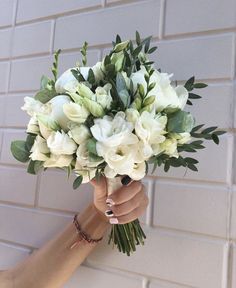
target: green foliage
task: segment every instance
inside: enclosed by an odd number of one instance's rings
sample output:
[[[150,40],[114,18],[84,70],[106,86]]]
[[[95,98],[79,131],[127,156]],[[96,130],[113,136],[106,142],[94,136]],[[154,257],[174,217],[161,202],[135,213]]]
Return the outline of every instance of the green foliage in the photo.
[[[188,112],[180,110],[178,110],[178,111],[169,115],[168,114],[168,119],[167,128],[168,132],[182,133],[185,132],[191,132],[192,129],[195,121],[194,120],[193,116]]]
[[[16,140],[11,143],[11,152],[15,159],[23,163],[24,163],[28,162],[30,154],[30,153],[26,146],[26,141],[20,140]]]
[[[83,66],[86,66],[87,62],[87,53],[88,43],[85,41],[83,45],[81,50],[80,51],[82,55],[82,60]]]
[[[40,170],[43,166],[44,161],[43,163],[43,161],[39,161],[35,160],[37,161],[30,160],[29,164],[28,165],[27,171],[29,174],[36,175]]]
[[[194,90],[192,89],[201,89],[207,87],[208,85],[204,83],[195,83],[195,77],[193,76],[187,80],[184,86],[188,91],[189,93],[190,91],[189,95],[187,102],[188,105],[192,105],[192,103],[189,99],[198,99],[203,98],[200,95],[190,92]]]
[[[80,175],[74,180],[73,185],[73,189],[77,189],[81,184],[83,180],[83,176]]]
[[[205,125],[203,124],[197,126],[192,129],[191,133],[190,133],[193,138],[202,138],[208,140],[212,140],[215,142],[213,143],[219,144],[219,136],[225,134],[226,132],[227,131],[215,130],[219,127],[215,126],[209,127],[199,132],[199,130]]]

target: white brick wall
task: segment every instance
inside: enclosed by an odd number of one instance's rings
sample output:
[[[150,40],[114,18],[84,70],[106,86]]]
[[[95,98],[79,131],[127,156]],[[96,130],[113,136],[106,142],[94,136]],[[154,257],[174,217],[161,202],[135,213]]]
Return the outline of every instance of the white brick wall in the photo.
[[[63,48],[59,68],[60,72],[73,65],[80,56],[79,50],[84,40],[89,41],[89,64],[96,63],[107,50],[116,33],[125,38],[134,38],[135,30],[139,30],[143,36],[152,35],[159,48],[152,57],[163,71],[173,72],[175,80],[184,81],[193,74],[199,79],[207,82],[210,86],[202,92],[203,98],[192,107],[187,107],[197,117],[199,124],[216,125],[230,132],[223,136],[219,147],[211,143],[206,143],[207,149],[197,153],[199,161],[199,173],[189,172],[185,175],[185,169],[171,169],[167,175],[160,169],[153,175],[146,177],[145,182],[151,201],[146,213],[141,219],[148,237],[145,246],[139,249],[133,257],[128,258],[115,252],[103,242],[76,272],[65,287],[99,287],[162,288],[236,288],[236,188],[236,155],[234,147],[236,120],[235,114],[236,108],[234,97],[236,90],[235,56],[236,34],[236,0],[89,0],[61,0],[55,1],[39,0],[0,0],[0,271],[23,259],[34,249],[39,247],[64,227],[72,218],[73,213],[81,210],[92,198],[92,189],[87,185],[75,192],[71,187],[71,182],[59,171],[50,171],[37,177],[26,175],[25,166],[15,161],[9,151],[10,142],[14,139],[25,138],[24,129],[29,118],[20,110],[24,96],[31,96],[39,88],[39,80],[42,74],[48,75],[54,49]]]

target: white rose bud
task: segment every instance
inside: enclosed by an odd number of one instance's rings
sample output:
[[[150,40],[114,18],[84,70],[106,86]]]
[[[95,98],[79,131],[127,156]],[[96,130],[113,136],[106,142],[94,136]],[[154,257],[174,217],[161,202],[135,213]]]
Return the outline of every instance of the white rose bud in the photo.
[[[32,117],[29,122],[27,126],[27,131],[25,132],[35,134],[39,134],[40,131],[39,128],[38,122],[36,118],[34,117]]]
[[[97,62],[92,68],[95,78],[95,79],[97,83],[104,78],[104,73],[102,71],[102,62]]]
[[[56,167],[60,168],[64,167],[68,167],[73,159],[73,156],[71,155],[59,155],[51,154],[49,159],[46,159],[48,160],[44,162],[43,166],[48,168],[52,167]]]
[[[56,155],[60,155],[62,154],[69,155],[74,154],[77,148],[77,144],[63,131],[61,133],[58,131],[56,132],[52,132],[50,136],[49,136],[47,140],[48,147],[49,147],[51,152]]]
[[[177,140],[173,138],[169,139],[167,139],[162,143],[160,145],[161,151],[162,149],[165,153],[166,154],[172,157],[178,158],[179,156],[177,149]]]
[[[83,106],[80,105],[76,103],[71,102],[63,105],[63,110],[68,119],[76,123],[84,123],[86,120],[89,114],[88,110]]]
[[[68,134],[77,144],[80,144],[91,137],[91,135],[89,130],[86,125],[80,124],[82,125],[76,125],[72,126],[70,132],[69,130]]]
[[[111,101],[112,103],[112,98],[110,92],[112,85],[109,83],[102,87],[97,87],[95,91],[96,95],[97,102],[105,109],[105,108],[110,109]]]
[[[31,153],[30,158],[34,161],[38,160],[39,161],[46,161],[48,158],[48,156],[44,154],[46,154],[50,153],[50,151],[45,140],[45,139],[38,135],[37,136],[33,145],[30,152],[32,152],[32,155]]]
[[[89,87],[82,83],[79,83],[78,88],[78,92],[80,96],[85,97],[92,100],[95,100],[95,95],[91,90]]]
[[[84,98],[83,101],[84,106],[85,106],[90,113],[95,117],[101,117],[105,114],[104,110],[102,106],[96,102],[87,98]]]

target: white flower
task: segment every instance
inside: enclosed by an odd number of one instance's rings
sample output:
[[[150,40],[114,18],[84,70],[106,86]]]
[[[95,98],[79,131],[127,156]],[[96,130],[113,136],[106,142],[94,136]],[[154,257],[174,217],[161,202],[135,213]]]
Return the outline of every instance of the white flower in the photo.
[[[111,101],[112,103],[112,98],[110,92],[112,85],[109,83],[108,82],[105,86],[101,87],[100,86],[96,88],[95,92],[96,96],[96,100],[105,110],[105,108],[110,109]]]
[[[45,140],[45,139],[38,135],[37,136],[33,145],[30,152],[32,152],[32,155],[31,153],[30,158],[34,161],[38,160],[39,161],[46,161],[48,158],[48,156],[44,154],[46,154],[50,153],[50,151]]]
[[[77,145],[64,131],[60,132],[59,131],[55,132],[53,131],[47,140],[48,147],[49,147],[51,152],[56,155],[60,155],[62,154],[69,155],[74,154],[77,148]]]
[[[121,145],[121,144],[126,145],[133,144],[138,142],[138,140],[137,136],[132,133],[133,127],[133,125],[125,120],[125,113],[123,112],[118,112],[115,116],[114,118],[107,116],[105,116],[101,119],[95,119],[94,122],[95,123],[90,129],[95,139],[107,146],[109,147],[113,147]]]
[[[79,82],[78,81],[74,76],[71,71],[73,69],[78,69],[83,76],[85,80],[87,80],[90,67],[75,67],[67,70],[58,78],[55,84],[55,88],[57,93],[61,94],[66,92],[70,92],[73,93],[77,91],[78,86]]]
[[[134,164],[133,170],[128,175],[130,178],[137,181],[142,179],[142,177],[143,179],[146,173],[146,166],[145,162],[140,162],[142,163],[138,163]]]
[[[24,102],[25,102],[23,106],[21,108],[22,110],[27,112],[27,114],[31,116],[31,117],[37,115],[37,114],[42,112],[42,109],[43,105],[40,101],[33,99],[35,98],[29,97],[24,97]]]
[[[89,114],[88,110],[83,106],[80,105],[73,102],[71,102],[63,105],[63,110],[68,119],[76,123],[84,123],[86,120]]]
[[[131,122],[134,126],[136,122],[140,116],[139,112],[138,111],[138,110],[132,108],[128,108],[125,112],[126,116],[126,120],[129,122]]]
[[[179,109],[183,110],[183,109],[186,104],[188,97],[188,92],[184,86],[179,85],[175,88],[171,86],[170,78],[174,74],[169,75],[166,73],[160,73],[159,71],[155,70],[153,74],[151,75],[149,83],[157,83],[154,87],[148,94],[148,96],[155,96],[156,99],[153,105],[154,105],[155,109],[159,112],[167,108],[175,109]],[[142,84],[145,94],[147,91],[147,84],[143,75],[147,74],[146,68],[143,66],[141,66],[141,69],[131,75],[131,79],[134,85],[134,89],[136,89],[138,84]]]
[[[83,178],[82,183],[87,183],[89,182],[95,177],[96,173],[96,169],[94,168],[90,168],[86,167],[86,168],[81,166],[77,160],[75,167],[75,169],[74,170],[77,175],[81,175]]]
[[[97,159],[93,159],[95,158],[90,159],[89,152],[87,148],[87,141],[86,141],[82,143],[81,143],[78,148],[76,153],[77,157],[76,161],[77,161],[80,166],[85,167],[96,167],[105,160],[101,159],[103,160]]]
[[[44,162],[43,166],[46,167],[57,167],[61,168],[64,167],[68,167],[73,159],[73,156],[71,155],[58,155],[52,154],[51,153],[50,158],[46,159],[48,160]]]
[[[91,135],[89,130],[86,125],[80,124],[82,125],[71,125],[70,130],[68,133],[69,136],[78,144],[80,144],[91,137]]]
[[[104,72],[103,74],[102,69],[103,65],[102,62],[97,62],[92,68],[95,78],[95,80],[97,83],[104,78]]]
[[[31,118],[27,126],[27,128],[26,132],[29,133],[35,134],[39,134],[39,130],[40,132],[39,128],[38,121],[35,117],[31,117]]]
[[[178,144],[176,139],[172,138],[168,139],[167,139],[162,143],[160,145],[160,149],[166,154],[172,157],[178,158],[179,156],[177,149],[177,144]]]
[[[165,134],[166,133],[165,129],[167,121],[167,117],[165,116],[158,115],[158,114],[154,116],[150,113],[146,111],[145,110],[137,120],[135,126],[135,131],[137,136],[143,141],[151,145],[152,144],[162,143],[165,139],[164,133]]]
[[[181,133],[172,133],[170,134],[171,138],[175,138],[177,140],[178,144],[184,144],[188,142],[192,139],[191,134],[188,132],[185,132]]]

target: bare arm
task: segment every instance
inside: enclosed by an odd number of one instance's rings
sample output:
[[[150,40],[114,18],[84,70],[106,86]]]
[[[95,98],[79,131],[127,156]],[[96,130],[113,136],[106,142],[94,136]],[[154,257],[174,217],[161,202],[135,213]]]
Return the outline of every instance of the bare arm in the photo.
[[[61,233],[47,243],[41,248],[15,267],[7,271],[0,273],[0,278],[1,288],[54,288],[61,288],[67,281],[78,267],[91,252],[95,248],[97,244],[89,244],[84,241],[70,250],[71,245],[79,238],[74,224],[70,223]],[[95,192],[94,203],[90,204],[85,211],[77,217],[82,229],[93,238],[97,239],[103,236],[110,224],[108,218],[103,214],[108,208],[106,204],[107,193],[105,179],[99,184],[92,182],[95,188]],[[140,183],[132,183],[129,187],[124,187],[122,191],[118,191],[108,197],[120,203],[108,209],[113,209],[114,215],[121,223],[129,222],[140,216],[144,211],[147,205],[147,198]]]

